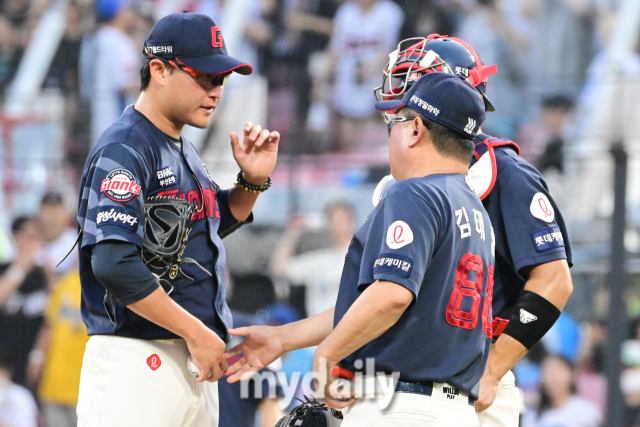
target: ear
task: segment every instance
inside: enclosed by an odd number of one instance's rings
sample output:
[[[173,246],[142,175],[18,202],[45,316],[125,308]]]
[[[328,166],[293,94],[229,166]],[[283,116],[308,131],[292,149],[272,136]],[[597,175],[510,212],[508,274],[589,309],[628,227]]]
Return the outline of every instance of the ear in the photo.
[[[410,132],[411,132],[409,144],[408,145],[410,149],[418,145],[428,132],[428,130],[420,118],[414,118],[410,126]]]
[[[166,84],[166,80],[170,72],[167,65],[160,60],[154,59],[149,63],[151,78],[151,80],[154,80],[159,86],[164,87]]]

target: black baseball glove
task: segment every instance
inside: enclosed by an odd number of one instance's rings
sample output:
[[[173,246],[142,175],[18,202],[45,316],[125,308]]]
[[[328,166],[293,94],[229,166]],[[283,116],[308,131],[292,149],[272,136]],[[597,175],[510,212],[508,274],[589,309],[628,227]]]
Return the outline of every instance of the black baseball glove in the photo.
[[[184,273],[180,267],[181,263],[193,263],[211,276],[209,272],[192,258],[182,258],[189,235],[191,220],[196,208],[193,204],[179,198],[160,196],[162,197],[149,197],[145,202],[144,208],[145,220],[142,259],[149,268],[153,274],[157,276],[164,290],[169,294],[173,289],[173,282],[178,275],[189,280],[194,280]]]
[[[341,412],[328,407],[312,398],[310,399],[304,395],[306,401],[301,401],[302,403],[294,408],[290,414],[279,420],[275,427],[287,427],[291,426],[308,427],[339,427],[342,421],[343,417]]]

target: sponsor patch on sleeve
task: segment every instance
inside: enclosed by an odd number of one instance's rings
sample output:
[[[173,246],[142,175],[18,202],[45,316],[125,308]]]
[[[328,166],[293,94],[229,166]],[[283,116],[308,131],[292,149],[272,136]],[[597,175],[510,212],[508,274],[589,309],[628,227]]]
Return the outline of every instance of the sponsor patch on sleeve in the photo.
[[[99,209],[96,219],[97,228],[107,225],[116,225],[130,230],[136,232],[139,225],[139,220],[135,211],[123,207],[115,206],[105,207]]]
[[[171,186],[179,183],[178,177],[175,174],[170,166],[166,167],[160,169],[155,172],[155,182],[156,186],[161,188]]]
[[[391,273],[405,278],[409,278],[413,268],[413,263],[412,259],[396,254],[381,254],[375,262],[373,270],[374,274],[379,273]]]
[[[564,239],[559,227],[555,226],[553,227],[547,228],[534,233],[531,235],[533,243],[537,252],[543,252],[552,249],[565,246]]]

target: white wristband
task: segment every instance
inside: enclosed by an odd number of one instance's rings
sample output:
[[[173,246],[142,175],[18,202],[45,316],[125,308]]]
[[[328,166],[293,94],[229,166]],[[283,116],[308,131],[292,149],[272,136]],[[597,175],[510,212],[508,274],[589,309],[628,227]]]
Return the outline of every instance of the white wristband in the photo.
[[[17,264],[12,264],[6,271],[4,276],[14,282],[20,283],[25,279],[26,275],[26,274],[23,269],[16,265]]]
[[[29,355],[29,361],[30,363],[39,364],[43,364],[45,360],[45,356],[46,356],[44,352],[40,350],[32,350]]]

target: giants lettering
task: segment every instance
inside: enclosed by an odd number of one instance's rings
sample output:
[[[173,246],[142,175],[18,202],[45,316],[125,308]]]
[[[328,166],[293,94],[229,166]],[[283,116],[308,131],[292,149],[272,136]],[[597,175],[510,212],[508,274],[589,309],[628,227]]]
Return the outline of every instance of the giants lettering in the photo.
[[[179,193],[179,189],[165,191],[161,192],[156,196],[176,197],[188,201],[196,206],[198,210],[192,215],[192,220],[200,219],[204,219],[205,216],[212,218],[220,219],[220,213],[217,205],[216,196],[216,192],[210,189],[203,189],[204,201],[204,209],[201,209],[202,205],[202,201],[200,199],[200,192],[197,190],[192,190],[187,193]]]

